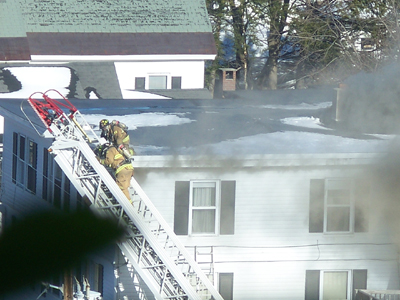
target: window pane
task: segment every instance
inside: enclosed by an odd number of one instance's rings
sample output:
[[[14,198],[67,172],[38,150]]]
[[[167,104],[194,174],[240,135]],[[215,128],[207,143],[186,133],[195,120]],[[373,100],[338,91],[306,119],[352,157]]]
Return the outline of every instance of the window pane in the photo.
[[[17,170],[16,179],[18,183],[24,184],[25,166],[25,164],[21,161],[17,159]]]
[[[49,161],[48,163],[49,156],[48,152],[46,148],[44,148],[43,151],[43,176],[42,183],[43,181],[42,188],[42,198],[46,200],[47,200],[47,195],[48,195],[47,191],[48,185],[48,169]]]
[[[323,287],[323,300],[342,300],[347,299],[347,292],[348,272],[324,272]]]
[[[149,76],[149,89],[166,89],[167,87],[167,76]]]
[[[349,231],[350,229],[350,207],[328,207],[327,210],[327,231]]]
[[[13,135],[13,153],[16,157],[18,153],[17,154],[18,144],[18,134],[14,132]]]
[[[12,172],[12,179],[13,183],[15,183],[17,178],[16,175],[17,177],[17,157],[15,156],[13,156]]]
[[[36,169],[37,165],[37,144],[32,141],[29,141],[29,163],[32,167]]]
[[[352,186],[351,180],[347,179],[330,179],[328,180],[327,181],[327,189],[330,190],[338,190],[336,189],[343,190],[341,189],[350,190]]]
[[[28,190],[34,193],[36,193],[36,170],[34,169],[30,166],[28,166],[28,171],[27,188]]]
[[[172,77],[172,84],[171,88],[174,89],[181,89],[181,77]]]
[[[193,210],[192,215],[192,233],[215,233],[215,212],[214,208],[209,210]]]
[[[328,190],[327,193],[327,200],[328,204],[338,205],[345,204],[350,204],[350,194],[351,196],[350,190],[346,190],[342,189],[343,190]]]
[[[143,77],[136,77],[135,80],[135,89],[138,90],[144,90],[145,88],[145,78]]]
[[[94,269],[94,285],[93,289],[98,292],[103,293],[103,279],[104,269],[103,265],[99,264],[95,264]]]
[[[233,273],[220,273],[219,276],[219,291],[224,300],[232,300],[233,298]]]
[[[20,137],[19,154],[19,156],[21,160],[25,160],[25,137],[21,136]]]
[[[210,206],[215,206],[215,187],[195,187],[193,190],[193,206],[195,207]]]

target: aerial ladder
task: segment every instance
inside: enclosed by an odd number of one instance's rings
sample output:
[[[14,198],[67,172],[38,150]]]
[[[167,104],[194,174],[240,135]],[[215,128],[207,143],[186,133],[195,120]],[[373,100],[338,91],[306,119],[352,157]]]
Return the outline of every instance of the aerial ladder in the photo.
[[[92,128],[72,103],[57,91],[51,90],[44,93],[33,93],[27,101],[39,117],[47,129],[43,135],[54,139],[48,150],[54,155],[54,159],[80,194],[89,200],[94,211],[104,216],[113,218],[126,228],[126,236],[118,245],[125,256],[153,294],[155,299],[200,300],[212,299],[217,300],[224,300],[214,286],[174,233],[134,178],[132,178],[130,190],[131,201],[125,196],[105,167],[99,163],[93,150],[101,141]],[[50,92],[58,93],[60,100],[48,97]],[[21,108],[28,120],[39,134],[37,128],[24,111],[21,103]],[[140,299],[146,299],[145,294],[141,291],[137,291]]]

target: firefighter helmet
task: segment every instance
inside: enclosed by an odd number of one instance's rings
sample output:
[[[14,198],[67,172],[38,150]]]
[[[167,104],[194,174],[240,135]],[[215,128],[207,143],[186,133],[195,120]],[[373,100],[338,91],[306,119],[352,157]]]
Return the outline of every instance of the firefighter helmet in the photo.
[[[101,128],[103,128],[108,125],[109,125],[109,120],[107,119],[102,119],[99,124],[100,129]]]

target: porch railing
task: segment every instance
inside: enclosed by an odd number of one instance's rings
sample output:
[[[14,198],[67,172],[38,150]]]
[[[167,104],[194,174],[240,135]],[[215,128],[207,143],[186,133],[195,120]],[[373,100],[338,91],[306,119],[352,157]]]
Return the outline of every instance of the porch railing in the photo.
[[[356,291],[356,299],[359,300],[400,300],[400,290],[371,290],[359,289],[357,290]]]

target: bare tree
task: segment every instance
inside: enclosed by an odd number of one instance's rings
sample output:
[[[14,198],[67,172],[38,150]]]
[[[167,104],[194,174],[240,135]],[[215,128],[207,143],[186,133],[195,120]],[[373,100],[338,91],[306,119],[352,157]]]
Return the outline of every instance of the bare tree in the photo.
[[[317,84],[339,82],[343,80],[348,76],[362,70],[368,72],[376,70],[388,60],[397,57],[399,45],[398,14],[398,0],[385,1],[377,0],[367,1],[359,0],[349,1],[327,0],[313,1],[307,0],[298,3],[295,16],[291,22],[289,35],[299,44],[299,54],[296,71],[297,79],[297,86],[308,85],[304,82]]]
[[[264,88],[271,89],[277,89],[278,79],[278,60],[280,55],[280,51],[283,43],[282,38],[287,22],[289,11],[289,0],[277,1],[279,0],[266,0],[269,19],[269,33],[267,38],[268,52],[268,57],[258,77],[257,86],[260,90]]]

